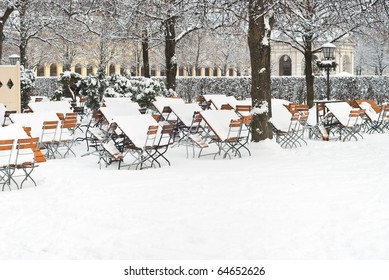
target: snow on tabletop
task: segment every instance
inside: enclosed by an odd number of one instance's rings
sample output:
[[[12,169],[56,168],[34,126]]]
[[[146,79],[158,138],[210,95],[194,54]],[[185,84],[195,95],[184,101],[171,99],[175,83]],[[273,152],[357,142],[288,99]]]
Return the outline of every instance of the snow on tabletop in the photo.
[[[358,105],[362,108],[360,109],[364,109],[366,114],[370,119],[370,120],[374,121],[378,121],[379,119],[380,114],[377,113],[368,102],[362,102]]]
[[[42,112],[38,113],[18,113],[12,114],[10,115],[10,119],[16,124],[26,127],[30,127],[31,128],[31,132],[30,132],[32,137],[41,137],[42,135],[42,130],[43,122],[46,121],[58,121],[60,126],[60,124],[59,119],[56,113],[52,112]]]
[[[100,107],[99,109],[109,123],[111,123],[113,119],[117,116],[122,116],[139,115],[141,114],[139,110],[138,111],[137,106],[110,106],[108,107]],[[124,103],[122,104],[127,104],[125,103]]]
[[[207,110],[202,112],[201,113],[201,114],[204,119],[221,140],[223,140],[227,139],[229,131],[229,127],[231,120],[236,120],[240,118],[233,110]]]
[[[52,101],[50,102],[40,102],[30,103],[29,106],[33,112],[37,113],[46,112],[62,113],[64,114],[72,112],[71,106],[69,102],[67,101]]]
[[[28,136],[23,128],[23,126],[19,124],[10,124],[10,125],[2,127],[1,125],[0,128],[0,140],[15,139],[13,140],[28,138]]]
[[[352,109],[352,107],[346,102],[332,102],[334,103],[328,102],[330,103],[325,103],[325,105],[328,109],[336,118],[342,125],[346,126],[348,122],[349,118],[349,115]]]
[[[272,117],[269,121],[279,130],[284,131],[288,131],[292,115],[289,111],[289,110],[284,106],[289,104],[292,103],[286,100],[276,99],[272,99],[271,101],[272,113]]]
[[[170,104],[170,107],[174,113],[185,125],[185,126],[189,127],[192,123],[194,112],[199,112],[203,111],[200,106],[196,103],[190,103],[188,104]]]
[[[144,115],[120,116],[114,117],[113,121],[115,121],[119,127],[128,138],[139,148],[143,148],[146,142],[147,137],[147,133],[149,126],[154,125],[158,125],[157,121],[150,115],[146,114]]]
[[[164,107],[170,106],[172,104],[185,104],[185,102],[183,99],[179,98],[174,98],[160,97],[156,97],[156,100],[152,102],[153,104],[160,113],[163,111]]]
[[[127,98],[112,98],[104,97],[104,99],[103,101],[106,107],[116,107],[114,108],[120,107],[124,107],[128,106],[129,108],[133,108],[140,109],[140,107],[138,103],[132,101],[131,99]]]

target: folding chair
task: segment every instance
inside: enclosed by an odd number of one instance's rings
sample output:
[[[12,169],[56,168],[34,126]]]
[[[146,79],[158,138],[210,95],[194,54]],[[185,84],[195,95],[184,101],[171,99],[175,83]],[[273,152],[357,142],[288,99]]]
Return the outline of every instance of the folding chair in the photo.
[[[216,134],[215,136],[211,138],[213,142],[217,144],[219,149],[219,151],[214,155],[214,159],[215,159],[217,155],[221,155],[222,150],[224,153],[223,158],[226,158],[228,156],[231,160],[231,157],[230,152],[234,152],[235,157],[236,155],[241,158],[241,155],[238,148],[236,147],[239,142],[238,141],[240,135],[242,124],[242,119],[239,119],[230,121],[228,135],[226,139],[220,139]]]
[[[10,123],[12,123],[12,121],[10,117],[11,114],[17,113],[17,111],[13,110],[8,110],[6,111],[5,111],[3,124],[1,125],[3,126],[7,125],[6,123],[8,119],[9,124]]]
[[[54,147],[54,143],[57,131],[58,125],[58,121],[44,121],[42,128],[42,133],[40,139],[40,144],[46,149],[46,153],[45,155],[46,159],[55,158]]]
[[[101,168],[101,162],[105,162],[106,166],[110,165],[114,162],[118,162],[118,169],[120,169],[124,158],[124,156],[115,145],[112,140],[108,142],[102,144],[100,152],[100,160],[99,158],[100,170]]]
[[[135,169],[143,169],[145,166],[146,162],[150,162],[150,167],[154,166],[153,165],[153,161],[152,154],[154,150],[158,129],[158,125],[151,125],[148,127],[146,139],[142,147],[137,146],[130,141],[128,143],[126,147],[127,151],[126,155],[127,154],[130,153],[135,159],[131,164],[125,165],[129,167],[134,166],[135,166]]]
[[[364,110],[364,114],[360,116],[365,120],[363,128],[364,132],[371,134],[376,132],[381,133],[385,132],[384,131],[384,118],[385,112],[384,107],[386,106],[380,106],[378,105],[374,102],[370,100],[356,100],[355,102],[358,107],[356,107],[356,108]]]
[[[6,184],[8,185],[9,189],[10,191],[11,189],[10,184],[12,180],[16,185],[18,189],[18,186],[16,182],[12,177],[12,175],[14,171],[14,165],[12,162],[12,157],[14,145],[14,140],[12,139],[8,139],[6,140],[0,140],[0,183],[3,183],[2,191],[4,191],[4,188]]]
[[[339,130],[339,140],[340,140],[344,141],[342,142],[349,141],[352,139],[358,140],[357,136],[358,136],[362,139],[364,138],[363,137],[360,133],[363,124],[362,119],[362,115],[364,114],[364,110],[362,109],[354,109],[352,110],[351,110],[347,124],[342,124],[341,122],[338,126]]]
[[[155,161],[161,168],[161,165],[157,159],[161,157],[167,162],[170,167],[170,162],[164,155],[167,151],[169,146],[173,144],[174,140],[174,125],[168,124],[162,127],[161,133],[158,142],[153,148],[156,151],[151,155],[152,159],[151,166]]]
[[[297,111],[291,116],[290,123],[287,130],[283,130],[276,127],[272,124],[273,133],[276,137],[276,142],[281,145],[282,148],[293,148],[298,147],[297,144],[301,147],[303,142],[306,146],[308,144],[304,139],[304,134],[306,121],[308,116],[307,114]]]
[[[16,149],[17,153],[15,167],[16,165],[16,169],[23,170],[24,174],[24,178],[21,183],[20,188],[23,188],[23,183],[29,179],[33,182],[35,186],[37,185],[35,181],[31,176],[31,174],[36,166],[37,168],[36,161],[36,155],[38,147],[39,141],[39,137],[29,138],[21,139],[17,140],[17,144]]]
[[[89,123],[85,125],[86,129],[84,137],[79,137],[75,140],[80,141],[86,141],[87,149],[88,152],[91,146],[92,147],[96,149],[97,143],[102,141],[103,140],[104,133],[102,129],[101,129],[103,122],[103,117],[102,113],[98,110],[96,110],[92,112],[91,120],[90,118]]]
[[[74,143],[74,132],[77,126],[77,118],[75,119],[67,119],[65,118],[61,123],[59,131],[59,133],[57,133],[53,142],[54,149],[54,153],[58,153],[61,157],[65,158],[67,154],[71,152],[75,157],[76,155],[72,149],[71,149]],[[61,147],[63,147],[65,151],[66,152],[62,155],[59,151]]]
[[[209,147],[207,143],[206,142],[209,137],[209,133],[206,129],[206,126],[202,116],[199,112],[195,112],[193,118],[191,126],[188,128],[185,137],[187,159],[188,157],[189,151],[188,153],[189,146],[192,146],[193,154],[193,158],[195,155],[195,147],[201,148],[198,157],[202,156],[201,155],[202,150]]]
[[[238,151],[243,148],[244,149],[249,153],[249,156],[251,156],[251,153],[247,146],[250,140],[251,132],[252,115],[247,115],[249,116],[242,116],[241,120],[242,122],[241,128],[238,139],[237,138],[238,143],[236,149]]]

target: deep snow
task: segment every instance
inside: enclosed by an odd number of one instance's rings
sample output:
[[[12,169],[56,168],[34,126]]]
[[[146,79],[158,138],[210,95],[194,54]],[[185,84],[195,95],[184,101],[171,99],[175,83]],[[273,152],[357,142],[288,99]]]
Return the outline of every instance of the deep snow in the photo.
[[[135,170],[116,170],[115,166],[99,169],[96,156],[79,157],[86,152],[84,142],[74,147],[78,156],[52,160],[42,164],[32,173],[38,184],[35,188],[30,181],[20,190],[5,191],[0,193],[0,259],[227,259],[387,259],[389,255],[389,190],[388,186],[389,148],[389,133],[383,134],[365,135],[363,140],[347,143],[331,141],[327,142],[308,140],[308,145],[301,148],[284,150],[273,140],[250,144],[252,155],[243,154],[241,159],[186,158],[185,148],[181,146],[168,150],[168,157],[173,165],[155,169]]]

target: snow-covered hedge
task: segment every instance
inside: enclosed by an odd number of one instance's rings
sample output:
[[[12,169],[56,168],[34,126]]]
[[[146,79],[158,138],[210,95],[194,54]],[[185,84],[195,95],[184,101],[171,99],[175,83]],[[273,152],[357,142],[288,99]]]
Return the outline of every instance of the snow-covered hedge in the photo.
[[[250,97],[251,77],[177,77],[177,94],[188,101],[194,101],[197,96],[204,94],[222,94],[233,95],[239,98]],[[350,99],[373,99],[379,102],[389,102],[389,76],[338,76],[330,77],[331,87],[331,99],[339,99],[343,100]],[[305,77],[272,77],[272,97],[303,103],[305,102],[306,96]],[[35,92],[40,95],[48,95],[53,94],[58,85],[53,86],[53,78],[38,78],[36,82],[36,88]],[[315,95],[315,99],[320,99],[326,96],[326,77],[316,77],[314,85]],[[154,78],[155,80],[165,81],[164,77]],[[56,84],[56,78],[54,78],[54,84]]]

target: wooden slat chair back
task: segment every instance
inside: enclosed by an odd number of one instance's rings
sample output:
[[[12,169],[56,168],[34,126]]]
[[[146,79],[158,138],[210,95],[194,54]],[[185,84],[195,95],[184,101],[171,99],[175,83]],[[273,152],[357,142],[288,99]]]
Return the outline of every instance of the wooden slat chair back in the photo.
[[[291,118],[288,130],[284,131],[279,130],[273,126],[273,131],[276,137],[276,141],[280,144],[282,148],[292,148],[301,147],[303,142],[306,146],[307,144],[304,138],[305,127],[308,117],[308,112],[310,111],[292,109],[294,112]]]
[[[241,155],[237,146],[239,144],[238,140],[241,132],[241,128],[242,124],[243,124],[242,119],[235,119],[237,120],[232,119],[230,122],[229,127],[229,131],[226,139],[224,140],[219,139],[215,141],[218,144],[219,148],[219,154],[220,154],[222,150],[224,153],[223,158],[227,157],[231,158],[231,153],[235,155],[236,156],[241,157]],[[214,158],[216,158],[217,154],[215,154]]]
[[[72,147],[74,144],[75,136],[74,132],[77,126],[77,118],[73,119],[67,119],[65,118],[61,123],[59,131],[54,141],[54,152],[64,158],[70,153],[72,153],[75,157],[76,155],[72,149]],[[62,147],[65,151],[63,155],[60,152],[60,151]]]
[[[365,113],[365,110],[361,109],[354,109],[349,113],[349,117],[348,121],[346,125],[339,125],[340,135],[339,139],[345,141],[349,141],[353,139],[358,140],[358,136],[362,139],[364,138],[363,137],[360,133],[363,123],[363,117]]]
[[[46,153],[45,157],[48,159],[53,158],[55,158],[54,151],[54,143],[57,131],[58,125],[58,121],[44,121],[42,128],[42,133],[40,139],[40,144],[46,149]]]
[[[233,107],[229,104],[222,104],[220,108],[220,110],[233,110]]]
[[[33,182],[36,187],[37,185],[35,181],[31,176],[32,171],[33,172],[34,168],[39,165],[36,165],[37,159],[37,155],[39,140],[38,136],[33,138],[18,139],[16,149],[17,153],[16,162],[16,168],[23,171],[23,179],[21,183],[20,188],[22,188],[24,183],[29,179]]]
[[[152,154],[153,154],[157,136],[159,126],[157,125],[150,125],[148,128],[145,142],[143,146],[144,147],[134,147],[130,149],[137,153],[138,157],[136,160],[136,169],[143,169],[145,166],[146,162],[150,162],[150,166],[152,166],[152,160],[153,162]]]
[[[238,139],[239,145],[235,148],[238,150],[240,150],[242,148],[246,150],[249,154],[250,157],[251,155],[251,153],[247,146],[248,142],[249,144],[251,133],[251,125],[253,118],[253,116],[252,115],[248,115],[246,116],[242,116],[241,121],[242,121],[241,130]]]
[[[14,169],[14,167],[12,163],[12,156],[14,145],[14,140],[12,139],[7,139],[5,140],[0,140],[0,184],[1,182],[3,184],[2,189],[4,191],[5,185],[8,185],[10,191],[11,189],[11,181],[14,181],[12,177],[12,173]]]
[[[250,115],[252,107],[251,105],[238,105],[237,104],[235,112],[236,111],[238,115],[245,116]]]

